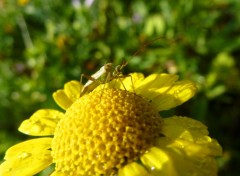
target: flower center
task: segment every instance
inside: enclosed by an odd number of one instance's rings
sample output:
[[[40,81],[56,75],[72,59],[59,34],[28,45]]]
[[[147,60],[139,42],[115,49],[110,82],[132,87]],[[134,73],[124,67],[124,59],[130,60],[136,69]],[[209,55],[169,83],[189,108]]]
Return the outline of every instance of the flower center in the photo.
[[[80,98],[72,104],[70,108],[68,108],[63,119],[59,123],[56,129],[52,145],[52,150],[53,162],[56,163],[56,170],[67,174],[68,175],[103,175],[112,175],[116,173],[118,169],[130,162],[138,160],[141,154],[145,152],[148,148],[154,144],[156,138],[160,136],[161,128],[161,119],[157,110],[156,111],[149,102],[134,93],[118,89],[105,89],[94,91]]]

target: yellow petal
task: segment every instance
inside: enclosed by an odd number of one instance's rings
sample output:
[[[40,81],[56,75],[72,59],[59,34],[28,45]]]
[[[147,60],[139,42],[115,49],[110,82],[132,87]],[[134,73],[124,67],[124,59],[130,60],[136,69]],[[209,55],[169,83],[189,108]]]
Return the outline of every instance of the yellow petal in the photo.
[[[0,167],[0,173],[5,176],[30,176],[35,174],[41,171],[47,167],[52,163],[51,150],[50,152],[52,138],[38,138],[40,139],[35,139],[26,141],[15,145],[7,150],[6,154],[4,159],[7,160],[1,164]]]
[[[53,97],[55,101],[59,106],[65,110],[75,101],[79,98],[81,89],[82,89],[82,85],[77,81],[69,81],[71,82],[67,82],[64,86],[64,89],[57,90],[57,91],[53,93]]]
[[[194,175],[199,176],[203,176],[207,175],[212,176],[217,175],[217,165],[214,157],[201,153],[205,150],[203,149],[208,150],[208,147],[204,148],[204,146],[201,150],[197,150],[203,146],[197,146],[193,143],[186,141],[186,143],[185,143],[180,140],[170,140],[172,139],[162,137],[158,139],[157,145],[166,153],[171,160],[175,169],[179,176],[190,176]]]
[[[145,168],[141,165],[135,162],[128,164],[119,170],[118,176],[149,176],[149,174]]]
[[[14,158],[20,157],[19,156],[23,153],[28,153],[32,154],[37,153],[37,154],[42,152],[42,151],[50,149],[51,147],[52,138],[36,138],[38,139],[33,139],[22,142],[15,145],[9,148],[6,153],[4,159],[7,160]]]
[[[206,126],[200,122],[196,120],[190,118],[178,116],[175,116],[171,117],[162,119],[164,120],[164,124],[162,130],[162,132],[165,136],[170,138],[173,139],[177,138],[186,140],[191,141],[195,141],[201,137],[207,136],[208,135],[208,131]]]
[[[37,136],[42,136],[53,135],[57,124],[64,114],[61,112],[56,110],[48,109],[43,109],[36,111],[30,118],[24,121],[23,121],[18,130],[23,133],[30,135]]]
[[[152,98],[152,102],[154,105],[159,111],[166,110],[173,108],[179,105],[180,105],[188,100],[192,97],[193,97],[196,91],[196,87],[194,83],[190,81],[186,80],[184,81],[178,81],[167,90],[163,93],[158,94],[158,96],[154,96],[156,97]]]
[[[141,156],[141,160],[145,167],[147,167],[151,174],[151,175],[158,176],[167,176],[165,175],[177,176],[177,174],[172,163],[171,159],[164,151],[159,148],[155,147],[151,147],[146,153]]]
[[[188,156],[192,155],[204,156],[213,156],[213,157],[217,156],[221,156],[222,154],[222,150],[220,145],[214,140],[207,136],[204,137],[208,139],[207,141],[209,142],[199,144],[197,143],[199,141],[196,141],[196,143],[191,142],[184,140],[176,140],[176,143],[177,141],[179,146],[180,144],[180,148],[182,148]]]
[[[202,151],[202,153],[204,153],[210,156],[221,156],[223,152],[222,149],[222,148],[218,142],[218,141],[215,140],[208,136],[203,136],[205,137],[198,138],[195,143],[198,145],[201,145],[201,147],[206,149],[207,148],[209,149],[207,150]]]
[[[137,85],[141,83],[144,78],[144,75],[141,73],[132,73],[128,75],[120,75],[120,77],[114,79],[109,82],[102,84],[101,84],[93,90],[99,90],[107,88],[116,88],[129,91],[131,92],[135,92],[135,85]]]
[[[131,92],[135,92],[135,89],[139,86],[137,85],[141,84],[144,79],[144,75],[141,73],[132,73],[128,75],[126,75],[126,76],[122,81],[121,85],[120,83],[120,88],[124,90],[130,91]]]
[[[59,106],[65,110],[72,105],[73,101],[69,98],[68,97],[63,89],[60,89],[53,93],[53,97],[55,101]]]
[[[148,97],[152,99],[153,98],[161,93],[162,93],[166,92],[169,88],[170,87],[177,81],[178,77],[177,75],[163,74],[151,74],[142,81],[141,82],[140,84],[135,86],[136,88],[136,93]]]
[[[99,84],[96,88],[95,86],[94,90],[102,90],[108,88],[117,88],[115,89],[120,88],[122,87],[120,86],[124,83],[122,83],[122,78],[120,79],[121,78],[117,79],[113,79],[112,81],[101,84]]]
[[[69,99],[73,102],[77,100],[79,98],[81,89],[82,89],[82,86],[79,81],[69,81],[71,82],[67,82],[64,86],[64,91]]]
[[[196,155],[189,157],[187,157],[182,153],[178,151],[174,150],[167,150],[169,157],[171,157],[174,162],[175,168],[179,176],[217,176],[217,164],[215,158],[206,156],[201,157],[201,156]]]
[[[167,146],[165,147],[169,148],[174,148],[180,150],[186,154],[188,156],[192,156],[196,155],[200,157],[209,156],[215,157],[217,156],[221,156],[222,154],[222,149],[218,142],[208,136],[203,137],[201,138],[205,138],[205,142],[199,142],[200,140],[202,141],[202,139],[199,139],[193,142],[181,139],[173,139],[175,140],[166,137],[164,138],[159,139],[156,144],[159,147]]]

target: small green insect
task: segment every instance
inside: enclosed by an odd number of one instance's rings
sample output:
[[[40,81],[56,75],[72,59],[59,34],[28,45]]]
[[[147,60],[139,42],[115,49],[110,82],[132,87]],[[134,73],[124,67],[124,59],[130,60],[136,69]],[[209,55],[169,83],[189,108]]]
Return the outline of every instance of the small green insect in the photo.
[[[95,88],[100,84],[105,83],[107,83],[115,79],[124,78],[124,77],[128,77],[130,75],[123,75],[122,73],[122,69],[129,63],[127,62],[123,62],[122,64],[118,65],[115,67],[114,68],[113,63],[107,63],[103,66],[95,73],[93,75],[89,76],[85,74],[83,74],[82,73],[80,82],[82,82],[82,78],[85,77],[89,80],[83,85],[83,86],[80,93],[80,96],[82,96],[86,93],[91,91]],[[104,76],[104,81],[100,81],[101,77],[102,79]]]

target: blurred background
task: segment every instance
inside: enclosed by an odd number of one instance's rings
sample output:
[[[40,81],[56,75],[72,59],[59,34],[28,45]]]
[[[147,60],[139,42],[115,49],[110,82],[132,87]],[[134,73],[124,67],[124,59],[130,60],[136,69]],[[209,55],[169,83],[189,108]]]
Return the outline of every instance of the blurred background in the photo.
[[[181,79],[191,79],[197,83],[199,90],[196,96],[188,102],[170,111],[162,112],[162,116],[176,115],[186,115],[202,122],[208,126],[211,137],[216,138],[224,149],[223,157],[218,158],[219,170],[219,175],[236,176],[240,174],[240,142],[239,138],[240,128],[240,82],[239,78],[240,58],[240,0],[203,0],[199,1],[191,0],[166,0],[152,1],[134,0],[130,1],[118,0],[113,1],[107,0],[74,0],[70,1],[52,0],[0,0],[0,147],[0,163],[3,159],[4,153],[8,147],[31,137],[22,134],[16,130],[21,122],[38,109],[43,108],[59,109],[52,99],[52,93],[57,89],[62,88],[64,83],[70,80],[79,80],[81,73],[90,74],[94,73],[104,64],[110,62],[121,64],[124,60],[129,62],[123,71],[125,75],[131,72],[141,72],[147,75],[153,73],[160,73],[164,72],[180,75]]]

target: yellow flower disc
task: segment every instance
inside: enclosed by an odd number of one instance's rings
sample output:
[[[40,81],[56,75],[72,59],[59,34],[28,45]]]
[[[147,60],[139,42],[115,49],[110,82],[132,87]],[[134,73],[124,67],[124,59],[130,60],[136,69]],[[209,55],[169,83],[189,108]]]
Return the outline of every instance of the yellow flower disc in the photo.
[[[59,123],[56,129],[52,145],[52,150],[53,162],[56,163],[56,170],[71,176],[81,175],[86,176],[101,175],[114,175],[119,168],[133,161],[138,160],[141,154],[154,144],[156,138],[160,136],[161,128],[161,119],[157,110],[154,109],[150,102],[147,101],[140,96],[128,91],[117,89],[106,89],[94,91],[80,98],[71,105],[67,110],[64,118]]]

